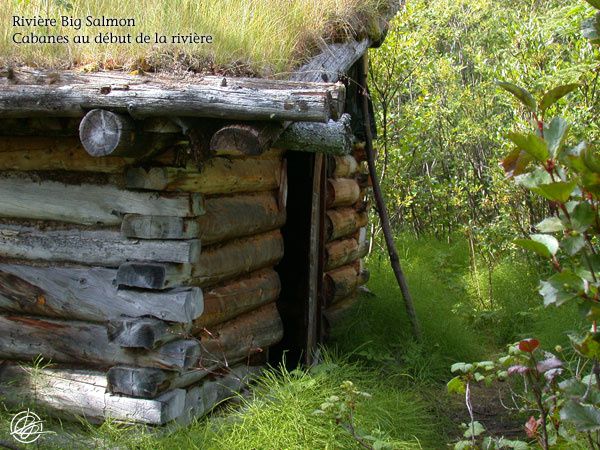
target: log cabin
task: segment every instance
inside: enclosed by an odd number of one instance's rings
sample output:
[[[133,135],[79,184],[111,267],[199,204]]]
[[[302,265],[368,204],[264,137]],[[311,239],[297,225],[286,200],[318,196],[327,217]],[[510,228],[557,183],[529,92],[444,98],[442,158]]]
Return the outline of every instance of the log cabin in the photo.
[[[367,231],[369,184],[363,147],[364,129],[359,90],[352,80],[365,68],[367,51],[380,43],[370,37],[328,44],[285,80],[197,75],[129,74],[113,71],[89,73],[11,67],[0,78],[0,401],[10,405],[29,404],[49,414],[98,422],[108,419],[154,425],[184,423],[209,411],[216,404],[244,386],[261,365],[278,363],[286,353],[286,362],[312,364],[329,330],[358,300],[357,289],[369,279],[362,261],[368,250]]]

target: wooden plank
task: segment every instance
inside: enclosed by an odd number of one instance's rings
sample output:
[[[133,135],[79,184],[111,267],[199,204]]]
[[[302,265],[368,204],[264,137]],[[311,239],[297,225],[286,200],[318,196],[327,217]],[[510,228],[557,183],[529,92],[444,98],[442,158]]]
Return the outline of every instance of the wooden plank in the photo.
[[[252,195],[238,195],[230,197],[213,197],[205,200],[206,213],[198,218],[191,219],[163,216],[126,215],[123,220],[122,231],[125,236],[134,238],[151,239],[187,239],[200,238],[204,245],[261,233],[279,228],[285,223],[286,214],[284,209],[279,209],[278,202],[273,193],[263,193]]]
[[[295,83],[283,81],[227,78],[223,84],[223,77],[209,77],[163,80],[159,77],[133,77],[117,72],[80,75],[72,72],[62,72],[58,80],[51,85],[28,84],[24,81],[17,84],[5,84],[0,92],[0,118],[11,118],[45,116],[50,117],[82,117],[86,111],[93,109],[107,109],[124,113],[128,112],[135,117],[158,117],[162,116],[227,118],[231,120],[308,121],[326,122],[331,116],[332,108],[331,91],[340,89],[334,85]]]
[[[128,213],[148,215],[161,215],[181,217],[195,217],[205,212],[202,196],[198,194],[172,194],[136,192],[121,189],[111,185],[94,185],[88,184],[72,185],[51,181],[42,181],[14,176],[0,177],[0,217],[59,221],[87,225],[117,225],[121,223],[123,215]]]
[[[244,274],[263,268],[273,266],[279,262],[283,255],[284,249],[282,236],[279,230],[274,231],[246,238],[231,241],[222,245],[210,246],[203,250],[198,263],[192,266],[192,277],[190,284],[198,286],[207,286],[238,277]]]
[[[46,368],[34,368],[5,363],[0,366],[0,393],[5,403],[16,406],[27,406],[34,404],[36,409],[61,417],[80,417],[93,422],[99,422],[109,419],[120,421],[143,423],[153,425],[162,425],[179,417],[184,413],[186,391],[181,389],[171,390],[154,399],[138,399],[119,396],[107,392],[106,376],[104,372],[85,370]]]
[[[345,206],[351,206],[358,202],[360,195],[360,188],[355,179],[339,178],[337,179],[329,179],[327,183],[327,208],[331,208]]]
[[[0,225],[0,256],[19,259],[77,263],[89,265],[100,265],[110,267],[116,267],[129,260],[134,261],[154,261],[184,263],[194,263],[199,261],[200,255],[200,244],[199,240],[173,241],[149,240],[134,240],[123,238],[120,232],[109,230],[57,230],[41,231],[32,227],[8,225]]]
[[[368,214],[364,212],[359,214],[354,208],[339,208],[337,209],[328,210],[326,214],[325,233],[327,240],[331,241],[354,234],[361,228],[367,225],[368,221]]]
[[[241,358],[248,358],[254,354],[260,353],[280,341],[283,336],[283,325],[275,303],[270,303],[232,320],[204,330],[199,334],[201,338],[202,354],[200,361],[200,367],[212,367],[216,365],[228,365],[228,361],[235,361]]]
[[[194,321],[193,332],[198,333],[203,329],[229,320],[268,303],[274,302],[278,298],[281,288],[281,284],[277,272],[271,269],[264,269],[228,283],[213,287],[205,290],[204,307],[204,313]]]
[[[279,186],[281,166],[281,161],[269,159],[238,159],[232,160],[217,157],[206,162],[201,171],[191,166],[185,169],[173,167],[133,168],[126,171],[126,184],[127,188],[161,191],[182,191],[209,194],[227,194],[243,192],[257,192],[274,190]]]
[[[198,361],[200,354],[200,343],[196,340],[179,340],[167,343],[154,350],[141,352],[134,349],[124,349],[109,340],[107,328],[101,325],[75,321],[61,321],[53,319],[44,319],[37,317],[0,315],[0,359],[26,360],[31,361],[41,356],[47,361],[103,366],[108,366],[121,364],[148,367],[155,367],[173,370],[184,370],[194,366]]]
[[[58,318],[96,322],[103,322],[124,316],[131,317],[152,317],[178,323],[189,323],[200,316],[203,311],[203,300],[201,288],[183,288],[158,292],[118,289],[115,281],[118,271],[104,268],[44,267],[37,267],[9,264],[0,264],[0,309],[6,311]]]
[[[120,265],[117,274],[117,286],[137,288],[163,290],[178,286],[189,285],[191,280],[192,266],[183,264],[178,265],[161,263],[125,263]]]

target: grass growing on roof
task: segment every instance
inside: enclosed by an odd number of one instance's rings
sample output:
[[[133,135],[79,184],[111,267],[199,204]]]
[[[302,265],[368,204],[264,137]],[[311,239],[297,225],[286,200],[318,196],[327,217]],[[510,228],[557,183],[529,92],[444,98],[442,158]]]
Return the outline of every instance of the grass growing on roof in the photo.
[[[95,64],[108,68],[133,68],[150,66],[160,68],[228,69],[236,71],[249,71],[265,76],[288,71],[314,49],[319,40],[364,33],[369,23],[388,2],[383,0],[121,0],[3,0],[7,3],[0,11],[0,65],[19,64],[59,68]],[[80,30],[60,26],[35,28],[12,28],[12,15],[29,17],[36,16],[58,18],[62,15],[84,19],[88,16],[114,18],[135,18],[135,28],[100,28],[84,27]],[[213,44],[95,44],[93,39],[100,31],[136,35],[142,32],[150,35],[154,41],[154,32],[167,36],[192,33],[215,36]],[[16,44],[11,40],[14,32],[63,35],[69,36],[70,44],[41,45]],[[91,44],[73,44],[73,37],[77,34],[91,36]]]

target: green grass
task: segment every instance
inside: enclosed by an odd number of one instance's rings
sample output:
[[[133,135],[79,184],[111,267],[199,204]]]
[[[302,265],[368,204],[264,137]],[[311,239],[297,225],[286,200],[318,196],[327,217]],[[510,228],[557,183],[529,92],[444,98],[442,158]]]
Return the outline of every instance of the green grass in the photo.
[[[367,33],[380,8],[388,3],[382,0],[103,0],[6,0],[0,11],[0,64],[21,64],[50,67],[67,67],[91,64],[106,68],[133,68],[150,66],[165,69],[215,69],[271,75],[289,70],[316,47],[321,40],[339,39],[344,36]],[[50,27],[13,29],[12,15],[31,17],[36,16],[59,18],[63,15],[84,19],[88,16],[115,18],[135,18],[136,28],[104,28],[84,27],[80,30],[62,26]],[[152,36],[152,44],[96,44],[93,39],[100,31],[121,34],[133,33],[134,37],[141,32]],[[64,35],[69,37],[69,44],[44,45],[14,44],[11,38],[15,32],[43,34]],[[194,33],[214,36],[213,44],[154,44],[154,32],[167,36]],[[91,44],[73,44],[73,37],[78,34],[91,37]]]

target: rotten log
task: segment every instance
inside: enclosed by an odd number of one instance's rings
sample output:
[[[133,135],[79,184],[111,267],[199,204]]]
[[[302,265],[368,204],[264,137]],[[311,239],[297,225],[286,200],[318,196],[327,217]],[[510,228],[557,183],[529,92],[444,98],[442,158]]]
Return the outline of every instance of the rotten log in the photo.
[[[330,241],[351,235],[361,228],[367,225],[368,221],[368,217],[367,213],[359,213],[355,210],[351,208],[340,208],[327,211],[325,221],[325,235],[327,240]]]
[[[104,268],[40,267],[6,264],[0,264],[0,310],[31,315],[95,322],[104,322],[124,316],[129,317],[154,317],[162,320],[179,323],[190,323],[203,313],[203,300],[201,288],[182,288],[158,292],[123,289],[118,289],[115,282],[118,271]]]
[[[231,241],[223,245],[211,246],[203,250],[198,263],[192,266],[192,278],[189,284],[197,286],[209,286],[263,268],[273,266],[279,262],[283,255],[283,240],[281,232],[277,230],[247,238]]]
[[[242,192],[255,192],[273,190],[279,186],[281,167],[281,161],[269,159],[242,159],[230,160],[226,158],[213,158],[206,162],[200,171],[195,167],[191,166],[186,169],[172,167],[134,168],[128,170],[126,174],[126,184],[127,188],[161,191],[184,191],[208,194],[226,194]]]
[[[153,240],[133,240],[122,238],[120,231],[104,230],[55,230],[41,231],[32,227],[9,225],[0,225],[0,256],[9,258],[61,262],[70,262],[88,265],[96,265],[110,267],[116,267],[128,261],[133,261],[187,263],[195,263],[199,261],[200,255],[200,240],[169,241]]]
[[[352,132],[350,125],[351,120],[349,114],[344,114],[338,122],[330,121],[326,124],[316,124],[305,122],[298,122],[289,126],[274,145],[279,148],[283,148],[288,150],[317,153],[321,153],[331,155],[348,155],[351,151],[354,138]]]
[[[127,348],[156,349],[162,345],[177,339],[183,338],[190,330],[190,324],[170,324],[164,321],[153,318],[144,317],[140,318],[125,318],[113,319],[107,323],[107,331],[109,341],[118,345],[123,348]]]
[[[278,274],[272,269],[265,269],[253,273],[248,276],[205,290],[204,307],[204,313],[194,321],[193,332],[198,333],[203,329],[229,320],[268,303],[274,302],[278,298],[281,288],[281,284]]]
[[[203,77],[195,79],[170,79],[162,81],[165,77],[129,76],[117,72],[80,75],[70,72],[62,72],[56,82],[51,85],[24,84],[4,85],[0,93],[0,118],[13,118],[42,116],[51,117],[82,117],[90,109],[107,109],[121,113],[129,113],[135,118],[165,116],[226,118],[232,120],[247,120],[327,122],[332,116],[332,108],[331,91],[342,89],[336,85],[297,83],[283,81],[227,78],[224,84],[222,77]]]
[[[338,179],[329,179],[327,183],[327,209],[331,208],[345,206],[351,206],[358,202],[360,195],[360,188],[355,179],[340,178]]]
[[[0,177],[0,217],[58,221],[88,225],[117,225],[121,223],[123,214],[161,215],[181,217],[194,217],[204,213],[204,203],[201,195],[193,193],[176,193],[164,194],[126,191],[110,185],[94,185],[88,184],[72,185],[51,181],[42,181],[14,176]]]
[[[200,238],[204,245],[260,233],[279,228],[285,223],[285,210],[279,210],[277,199],[272,193],[251,195],[241,195],[230,197],[215,197],[207,199],[205,203],[206,213],[198,218],[191,219],[163,216],[126,215],[123,220],[121,232],[128,237],[146,239],[187,239]]]
[[[100,422],[111,419],[119,421],[143,423],[153,425],[162,425],[181,416],[185,410],[186,391],[181,389],[171,390],[154,399],[141,399],[124,397],[107,392],[106,373],[98,371],[49,368],[34,368],[21,365],[4,363],[0,368],[0,393],[5,403],[18,407],[32,404],[58,417],[77,418],[81,417],[92,422]]]
[[[84,322],[44,319],[37,317],[0,315],[0,359],[26,360],[32,361],[41,356],[47,361],[105,366],[120,365],[118,364],[147,367],[154,367],[173,370],[185,370],[196,365],[200,356],[200,346],[198,341],[194,339],[172,341],[152,350],[125,349],[109,340],[106,326]]]

